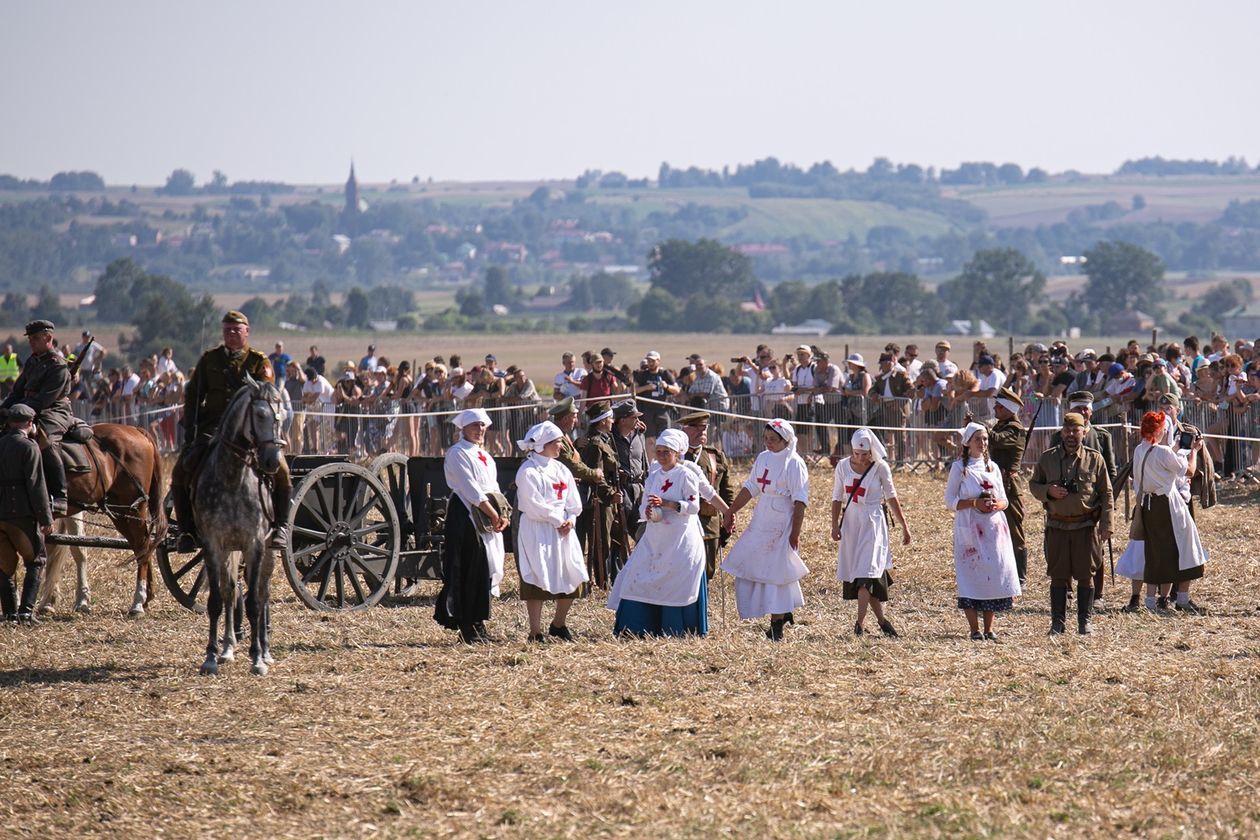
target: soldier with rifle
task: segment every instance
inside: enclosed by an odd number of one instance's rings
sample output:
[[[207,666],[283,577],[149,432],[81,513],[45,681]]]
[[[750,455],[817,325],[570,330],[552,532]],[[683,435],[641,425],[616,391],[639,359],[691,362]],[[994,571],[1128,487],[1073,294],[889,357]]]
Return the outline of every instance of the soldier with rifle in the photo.
[[[616,449],[619,468],[615,484],[622,497],[620,518],[625,521],[625,532],[631,537],[637,534],[640,523],[640,507],[649,465],[644,435],[646,427],[633,401],[628,400],[614,406],[614,429],[612,437]],[[614,555],[612,566],[612,580],[628,560],[631,548],[628,542],[621,545]]]
[[[572,437],[579,418],[577,407],[571,397],[559,401],[548,410],[550,420],[564,432],[561,442],[561,449],[558,460],[567,467],[576,479],[584,510],[583,515],[578,519],[576,531],[584,551],[587,550],[590,521],[590,502],[593,489],[607,483],[603,470],[590,468],[582,461]]]
[[[605,480],[593,486],[590,493],[590,503],[585,513],[589,520],[589,538],[587,547],[588,567],[595,585],[602,589],[607,589],[609,564],[614,540],[620,545],[625,546],[624,516],[621,510],[621,499],[614,484],[617,474],[617,455],[611,436],[613,425],[613,410],[607,401],[591,403],[587,410],[588,435],[578,443],[578,450],[583,463],[589,468],[613,478],[612,482]]]
[[[1001,472],[1008,503],[1005,513],[1012,543],[1020,586],[1025,585],[1027,572],[1027,552],[1024,528],[1024,510],[1021,486],[1021,468],[1029,434],[1020,424],[1019,415],[1023,405],[1021,397],[1009,388],[1001,388],[995,398],[994,411],[997,421],[989,432],[989,449],[992,459],[998,466]]]

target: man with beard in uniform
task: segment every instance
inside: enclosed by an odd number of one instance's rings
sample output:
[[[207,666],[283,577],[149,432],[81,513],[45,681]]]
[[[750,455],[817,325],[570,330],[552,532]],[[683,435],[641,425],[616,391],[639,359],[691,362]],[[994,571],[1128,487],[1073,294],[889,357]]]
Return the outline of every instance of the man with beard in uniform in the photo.
[[[6,429],[0,437],[0,607],[6,620],[30,624],[34,622],[34,608],[46,559],[43,537],[51,532],[53,519],[50,502],[40,461],[40,450],[32,438],[36,412],[28,405],[18,403],[8,410]],[[25,568],[20,607],[18,607],[14,582],[19,557]]]
[[[1024,528],[1024,511],[1021,487],[1021,468],[1028,433],[1020,423],[1019,414],[1022,408],[1022,399],[1011,388],[1001,388],[995,398],[994,412],[997,420],[989,434],[989,445],[990,455],[1001,471],[1008,503],[1005,513],[1015,555],[1018,577],[1022,588],[1026,580],[1027,568],[1027,553]]]
[[[578,484],[578,488],[583,505],[583,515],[579,517],[575,529],[584,550],[587,546],[590,518],[586,512],[590,509],[591,493],[607,482],[603,470],[590,468],[582,460],[573,439],[573,434],[579,418],[577,407],[570,396],[554,404],[548,411],[551,421],[562,430],[561,449],[557,459],[570,470]]]
[[[183,423],[186,441],[171,474],[171,490],[176,518],[181,534],[177,550],[182,553],[195,551],[199,546],[192,509],[191,491],[215,433],[233,395],[246,384],[246,375],[257,381],[273,382],[273,373],[266,355],[248,345],[250,330],[248,318],[238,311],[229,311],[222,319],[223,343],[203,353],[188,381],[185,392]],[[273,524],[270,542],[273,547],[283,546],[288,540],[287,521],[291,504],[291,483],[286,461],[282,455],[279,468],[272,478]]]
[[[586,551],[592,581],[603,589],[607,587],[610,564],[615,545],[622,549],[622,536],[614,526],[621,498],[616,489],[617,461],[615,445],[612,440],[613,412],[609,402],[600,401],[591,404],[587,409],[588,434],[577,445],[582,462],[588,468],[601,474],[606,478],[591,488],[591,503],[585,506],[582,516],[588,523],[589,533]]]
[[[1094,398],[1092,392],[1085,390],[1078,390],[1069,395],[1067,411],[1080,414],[1085,420],[1085,430],[1082,445],[1096,450],[1102,454],[1111,485],[1115,487],[1117,472],[1111,437],[1108,431],[1091,425]],[[1095,603],[1102,600],[1105,577],[1105,569],[1100,563],[1094,574],[1093,591]],[[1056,430],[1051,437],[1050,446],[1060,446],[1062,439],[1061,430]]]
[[[0,406],[4,410],[20,404],[29,406],[36,414],[36,427],[41,436],[42,468],[54,515],[61,515],[67,512],[66,475],[60,452],[60,443],[66,432],[78,422],[73,413],[69,397],[72,388],[71,375],[66,360],[54,348],[54,324],[46,320],[35,320],[26,325],[25,331],[31,351],[11,392]]]
[[[722,501],[728,506],[733,503],[735,495],[727,456],[718,448],[708,445],[707,435],[710,416],[708,412],[696,411],[681,418],[680,423],[688,438],[688,451],[684,458],[697,464]],[[706,556],[706,576],[711,581],[715,573],[718,551],[722,540],[721,523],[722,516],[712,502],[701,500],[699,516],[704,539]]]

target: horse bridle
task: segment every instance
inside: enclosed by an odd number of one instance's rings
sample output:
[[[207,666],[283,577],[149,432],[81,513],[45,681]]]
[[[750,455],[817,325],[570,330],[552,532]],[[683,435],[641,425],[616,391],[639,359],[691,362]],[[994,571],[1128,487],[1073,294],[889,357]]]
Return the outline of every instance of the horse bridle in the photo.
[[[261,472],[258,460],[258,453],[261,447],[273,445],[283,450],[289,444],[279,433],[282,424],[283,410],[279,400],[272,401],[262,393],[261,387],[253,387],[250,392],[246,413],[248,417],[242,424],[240,434],[244,434],[249,444],[244,446],[230,439],[225,433],[224,426],[220,426],[217,436],[218,441],[231,453],[251,468]],[[273,416],[271,436],[265,439],[259,439],[252,409],[255,403],[265,403]]]

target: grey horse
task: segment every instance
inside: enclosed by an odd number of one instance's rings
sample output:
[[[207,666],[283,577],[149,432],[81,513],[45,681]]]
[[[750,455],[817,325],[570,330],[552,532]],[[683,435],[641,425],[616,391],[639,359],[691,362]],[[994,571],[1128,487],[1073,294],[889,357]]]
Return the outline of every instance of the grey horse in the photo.
[[[230,552],[241,551],[244,560],[246,596],[245,607],[251,626],[251,674],[266,675],[270,663],[269,590],[274,560],[267,544],[271,518],[270,493],[264,479],[277,473],[285,444],[281,430],[283,412],[280,393],[274,385],[247,378],[247,383],[231,397],[212,445],[194,485],[193,513],[202,542],[208,582],[209,639],[200,674],[216,676],[220,663],[233,661],[236,641],[234,613],[237,608],[238,567]],[[221,613],[224,621],[221,651],[217,635]]]

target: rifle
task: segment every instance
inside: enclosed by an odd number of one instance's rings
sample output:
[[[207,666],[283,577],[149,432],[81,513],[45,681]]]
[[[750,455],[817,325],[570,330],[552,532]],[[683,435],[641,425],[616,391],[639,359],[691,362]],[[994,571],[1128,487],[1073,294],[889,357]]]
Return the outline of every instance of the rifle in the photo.
[[[592,516],[590,532],[591,547],[588,557],[588,568],[592,582],[601,589],[607,590],[607,567],[608,547],[604,541],[604,530],[602,526],[602,504],[594,494],[592,494]]]
[[[84,345],[82,350],[68,365],[68,369],[70,378],[72,385],[84,358],[88,355],[88,351],[95,342],[95,337],[89,334],[87,341]]]

